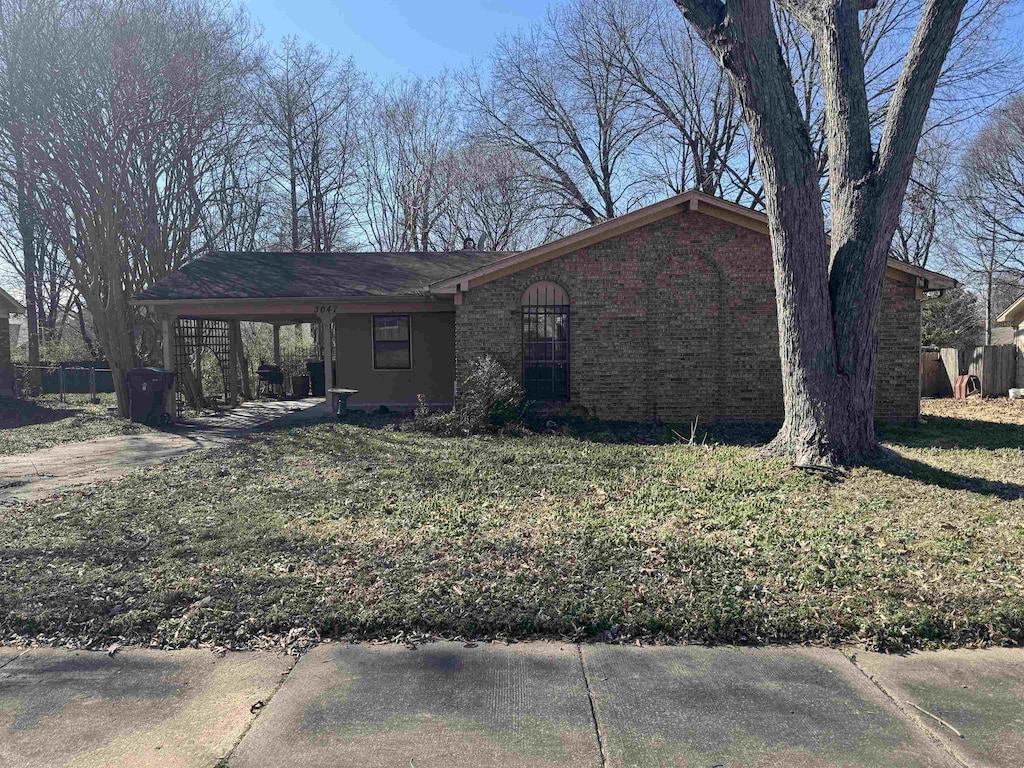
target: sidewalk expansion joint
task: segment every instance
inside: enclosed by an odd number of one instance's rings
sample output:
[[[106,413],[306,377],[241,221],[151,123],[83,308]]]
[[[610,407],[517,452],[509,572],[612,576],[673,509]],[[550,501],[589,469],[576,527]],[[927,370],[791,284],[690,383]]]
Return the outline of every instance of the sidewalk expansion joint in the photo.
[[[260,715],[266,710],[272,700],[281,689],[287,682],[295,669],[304,657],[300,656],[289,668],[286,672],[281,675],[281,679],[276,686],[270,693],[263,702],[263,706],[254,712],[254,716],[250,719],[238,737],[225,755],[220,758],[213,768],[228,768],[231,758],[239,746],[251,729]]]
[[[591,718],[598,749],[600,764],[601,768],[605,768],[607,764],[603,739],[597,717],[593,692],[590,685],[589,678],[586,671],[581,644],[577,643],[576,648],[581,672],[588,698]]]
[[[15,661],[19,659],[31,650],[31,648],[24,648],[20,653],[4,662],[0,664],[0,669],[4,668]]]
[[[934,744],[962,768],[973,768],[970,764],[966,762],[950,748],[948,744],[928,728],[924,726],[920,719],[910,712],[907,707],[888,691],[875,676],[869,674],[856,663],[855,654],[848,655],[842,651],[838,652],[881,693],[897,710],[902,719],[921,732]]]

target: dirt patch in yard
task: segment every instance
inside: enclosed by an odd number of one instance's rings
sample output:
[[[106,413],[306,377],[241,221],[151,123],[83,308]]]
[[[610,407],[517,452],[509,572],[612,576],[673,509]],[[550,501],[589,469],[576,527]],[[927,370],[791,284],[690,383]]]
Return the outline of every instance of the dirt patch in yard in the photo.
[[[922,400],[922,417],[926,419],[933,417],[1011,424],[1024,425],[1024,399],[1012,400],[1008,398],[984,398],[972,396],[965,401],[959,402],[951,398],[930,398]]]
[[[112,410],[116,404],[113,394],[100,394],[98,403],[91,403],[88,395],[67,395],[66,402],[61,402],[58,395],[46,395],[28,399],[0,398],[0,455],[25,453],[60,444],[83,441],[99,437],[140,433],[148,428],[118,417]]]

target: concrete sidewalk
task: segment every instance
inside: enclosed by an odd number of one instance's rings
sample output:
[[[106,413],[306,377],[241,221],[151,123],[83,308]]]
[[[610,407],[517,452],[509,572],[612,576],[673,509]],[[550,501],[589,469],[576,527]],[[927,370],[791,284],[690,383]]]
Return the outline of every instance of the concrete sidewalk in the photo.
[[[172,429],[68,443],[29,453],[0,457],[0,504],[37,500],[66,489],[116,478],[136,469],[161,463],[193,451],[216,446],[270,425],[285,426],[322,417],[327,413],[322,398],[307,398],[293,401],[252,401],[219,415],[202,417],[177,425]]]
[[[801,648],[736,649],[694,646],[646,648],[542,642],[511,645],[439,642],[420,646],[324,644],[297,661],[274,653],[230,653],[222,658],[203,650],[170,652],[125,649],[110,657],[102,653],[0,648],[0,766],[269,766],[350,766],[354,768],[433,768],[542,766],[659,768],[663,766],[883,766],[991,766],[1020,768],[1024,763],[1024,650],[931,652],[902,657]]]

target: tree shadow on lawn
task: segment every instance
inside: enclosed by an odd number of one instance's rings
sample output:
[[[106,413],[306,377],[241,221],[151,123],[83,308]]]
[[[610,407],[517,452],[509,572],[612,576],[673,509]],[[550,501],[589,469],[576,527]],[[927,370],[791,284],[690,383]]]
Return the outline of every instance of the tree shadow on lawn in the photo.
[[[914,423],[883,424],[879,430],[879,438],[886,443],[911,448],[964,449],[1024,449],[1024,426],[1011,423],[993,422],[971,419],[931,416]]]
[[[864,466],[884,472],[888,474],[918,481],[950,490],[964,490],[974,493],[992,496],[1009,501],[1024,499],[1024,485],[1010,482],[994,481],[979,477],[948,471],[907,457],[881,446],[874,457],[864,462]]]
[[[916,424],[884,424],[879,426],[879,438],[888,444],[910,448],[963,449],[1024,449],[1024,427],[1012,424],[940,417],[931,417]],[[1010,482],[991,481],[984,478],[948,471],[902,455],[888,448],[882,447],[863,465],[890,474],[952,490],[963,490],[1008,500],[1024,499],[1024,485]],[[689,425],[627,422],[606,422],[584,419],[562,419],[554,423],[530,425],[535,431],[564,434],[583,440],[605,443],[665,444],[690,442],[691,429]],[[779,423],[720,422],[695,432],[693,442],[734,446],[757,447],[767,444],[778,431]]]
[[[0,429],[5,429],[44,424],[55,422],[76,415],[76,410],[62,408],[53,408],[41,406],[29,400],[23,400],[14,398],[0,397]]]

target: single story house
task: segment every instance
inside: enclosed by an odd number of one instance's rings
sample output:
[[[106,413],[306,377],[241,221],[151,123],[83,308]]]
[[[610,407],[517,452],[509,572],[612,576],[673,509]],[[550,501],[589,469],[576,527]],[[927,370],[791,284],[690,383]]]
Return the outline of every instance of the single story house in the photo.
[[[10,330],[10,314],[20,315],[26,313],[26,308],[5,290],[0,287],[0,396],[13,396],[15,377],[11,357],[12,340]]]
[[[360,390],[349,402],[354,407],[411,408],[420,394],[437,407],[450,404],[473,359],[490,354],[521,379],[530,400],[571,404],[598,418],[617,420],[779,420],[784,415],[773,270],[766,216],[743,207],[693,190],[518,254],[474,250],[422,253],[213,253],[200,258],[135,297],[164,319],[165,336],[177,317],[274,323],[321,322],[324,358],[336,360],[336,378],[326,365],[328,384]],[[928,291],[940,291],[956,285],[950,277],[890,259],[886,272],[879,324],[877,415],[889,419],[914,419],[919,415],[921,302]]]
[[[1024,388],[1024,295],[1021,295],[997,317],[997,323],[1007,327],[1013,331],[1013,338],[1011,343],[1015,344],[1018,350],[1016,358],[1017,363],[1016,380],[1016,386]]]

